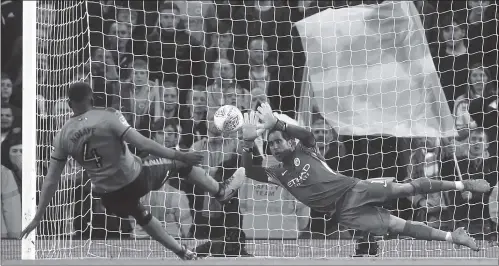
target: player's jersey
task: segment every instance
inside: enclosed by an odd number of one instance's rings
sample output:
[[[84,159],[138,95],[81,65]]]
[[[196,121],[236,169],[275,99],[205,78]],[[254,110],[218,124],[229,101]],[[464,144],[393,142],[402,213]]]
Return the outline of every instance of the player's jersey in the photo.
[[[125,133],[131,128],[121,113],[113,109],[104,109],[96,108],[78,116],[75,116],[68,120],[61,130],[56,136],[54,140],[54,150],[51,157],[57,160],[65,160],[69,156],[73,157],[86,171],[92,183],[95,192],[104,193],[115,191],[134,181],[141,171],[141,160],[136,156],[131,153],[122,139]]]
[[[291,160],[294,160],[288,164],[281,164],[281,166],[276,168],[265,168],[269,183],[278,184],[286,189],[299,201],[311,208],[317,211],[327,213],[334,213],[337,202],[341,199],[343,195],[357,184],[360,180],[356,178],[348,177],[340,174],[332,170],[326,163],[323,157],[317,152],[315,148],[308,148],[298,143]]]

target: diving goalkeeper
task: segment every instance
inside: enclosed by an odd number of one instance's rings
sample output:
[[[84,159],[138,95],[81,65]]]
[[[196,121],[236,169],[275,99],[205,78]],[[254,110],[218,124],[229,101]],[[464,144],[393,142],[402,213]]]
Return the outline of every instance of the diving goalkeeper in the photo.
[[[418,194],[426,194],[452,190],[469,191],[475,193],[485,193],[490,191],[490,184],[484,180],[440,181],[422,177],[409,183],[391,183],[377,180],[373,181],[365,180],[344,176],[330,169],[323,158],[315,147],[316,143],[313,134],[304,128],[286,123],[277,119],[268,104],[262,104],[256,112],[244,115],[243,136],[244,140],[243,157],[243,163],[247,177],[256,181],[276,184],[288,190],[295,198],[316,211],[335,215],[340,223],[350,228],[370,232],[374,234],[383,235],[389,232],[412,237],[421,240],[431,240],[446,241],[465,246],[475,251],[480,250],[473,238],[461,227],[451,233],[432,228],[421,223],[406,221],[390,214],[388,210],[376,206],[377,203],[381,203],[390,199],[406,197]],[[277,167],[267,168],[252,165],[252,151],[254,139],[268,129],[268,144],[273,155],[281,164]]]

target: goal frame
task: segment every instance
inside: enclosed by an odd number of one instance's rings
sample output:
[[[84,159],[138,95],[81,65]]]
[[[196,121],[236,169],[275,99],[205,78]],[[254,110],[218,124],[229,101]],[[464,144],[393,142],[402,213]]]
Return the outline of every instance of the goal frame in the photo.
[[[23,1],[22,5],[23,25],[23,42],[22,47],[23,51],[22,68],[22,79],[23,89],[22,103],[23,101],[22,115],[23,119],[22,124],[22,142],[24,147],[36,147],[37,137],[37,130],[36,126],[37,114],[37,102],[36,98],[37,92],[37,38],[36,34],[37,20],[37,1]],[[25,228],[35,216],[36,208],[36,181],[37,177],[36,164],[36,148],[34,152],[22,152],[22,182],[23,186],[22,191],[22,228]],[[36,245],[35,247],[36,233],[34,230],[22,240],[21,255],[22,260],[32,260],[36,259]]]

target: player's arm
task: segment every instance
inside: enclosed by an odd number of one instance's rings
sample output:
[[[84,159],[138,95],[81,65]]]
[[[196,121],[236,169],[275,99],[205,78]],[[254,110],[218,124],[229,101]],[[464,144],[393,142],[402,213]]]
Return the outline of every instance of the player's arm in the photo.
[[[113,112],[114,116],[109,119],[109,126],[115,133],[118,136],[124,141],[131,144],[137,148],[152,155],[164,158],[181,161],[186,163],[195,165],[200,163],[203,157],[202,155],[196,153],[186,152],[181,152],[161,145],[151,139],[145,137],[129,125],[125,118],[117,111],[113,109],[109,109],[109,111]]]
[[[300,143],[306,147],[312,148],[315,147],[316,143],[313,133],[302,127],[290,124],[287,123],[275,117],[269,104],[263,103],[258,109],[258,115],[262,122],[265,129],[270,130],[278,130],[287,133],[290,137],[295,138],[300,140]]]
[[[54,148],[51,157],[49,166],[47,174],[43,181],[38,207],[36,211],[35,218],[37,221],[42,219],[48,205],[55,194],[57,190],[61,175],[66,163],[68,155],[62,147],[62,143],[61,136],[57,135],[53,142]]]

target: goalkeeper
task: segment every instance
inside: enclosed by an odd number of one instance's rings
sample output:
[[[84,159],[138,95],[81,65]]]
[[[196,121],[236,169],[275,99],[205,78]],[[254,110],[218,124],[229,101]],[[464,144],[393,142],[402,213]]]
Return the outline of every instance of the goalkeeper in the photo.
[[[167,233],[160,222],[147,211],[139,200],[151,191],[160,189],[170,176],[175,172],[187,177],[189,181],[201,187],[212,194],[221,202],[226,202],[231,199],[245,180],[244,169],[238,170],[233,176],[222,183],[218,183],[201,168],[192,166],[198,164],[203,158],[201,154],[180,152],[162,146],[154,141],[143,136],[130,126],[121,113],[111,108],[94,108],[93,103],[93,91],[87,83],[76,83],[70,86],[68,94],[69,104],[74,114],[65,124],[55,138],[48,172],[42,187],[38,208],[34,218],[28,226],[22,232],[21,236],[26,236],[37,227],[58,187],[60,177],[69,156],[75,159],[85,170],[91,180],[94,193],[101,198],[104,206],[109,212],[123,218],[133,217],[152,238],[167,248],[171,250],[182,259],[191,260],[196,258],[196,254],[183,246]],[[142,163],[141,159],[133,155],[127,147],[126,142],[148,153],[165,159],[156,159]]]
[[[486,180],[440,181],[424,178],[420,178],[408,183],[390,183],[386,181],[361,180],[354,177],[344,176],[330,169],[315,147],[316,143],[313,134],[304,128],[286,123],[277,119],[268,104],[262,104],[257,111],[250,114],[245,114],[245,122],[243,128],[244,147],[243,152],[243,163],[247,177],[257,181],[276,184],[288,190],[295,198],[316,211],[335,215],[340,223],[350,228],[370,232],[374,234],[383,235],[389,232],[415,238],[421,240],[430,240],[447,241],[456,244],[466,246],[475,251],[480,250],[473,238],[461,227],[451,233],[432,228],[423,224],[404,220],[395,216],[391,215],[389,211],[375,205],[391,199],[451,190],[469,191],[476,193],[485,193],[490,191],[490,185]],[[266,168],[252,165],[252,150],[254,141],[264,130],[268,130],[268,144],[273,155],[281,164],[274,168]]]

